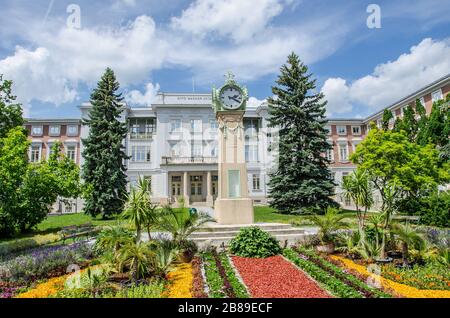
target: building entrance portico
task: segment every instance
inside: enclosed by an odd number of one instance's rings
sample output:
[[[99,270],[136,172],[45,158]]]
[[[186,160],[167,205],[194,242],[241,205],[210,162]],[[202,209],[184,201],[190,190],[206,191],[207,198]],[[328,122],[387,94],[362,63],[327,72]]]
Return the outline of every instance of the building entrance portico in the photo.
[[[185,171],[181,172],[169,172],[168,174],[170,203],[175,203],[180,202],[180,199],[183,198],[186,206],[198,203],[213,207],[215,198],[217,194],[217,182],[218,176],[216,171]]]

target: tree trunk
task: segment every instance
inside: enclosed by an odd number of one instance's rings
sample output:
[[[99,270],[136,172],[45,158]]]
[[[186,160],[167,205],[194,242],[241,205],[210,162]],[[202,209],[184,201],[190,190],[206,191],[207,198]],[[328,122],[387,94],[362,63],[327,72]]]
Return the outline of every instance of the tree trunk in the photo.
[[[403,242],[402,245],[402,258],[403,264],[405,267],[408,263],[408,244],[405,242]]]

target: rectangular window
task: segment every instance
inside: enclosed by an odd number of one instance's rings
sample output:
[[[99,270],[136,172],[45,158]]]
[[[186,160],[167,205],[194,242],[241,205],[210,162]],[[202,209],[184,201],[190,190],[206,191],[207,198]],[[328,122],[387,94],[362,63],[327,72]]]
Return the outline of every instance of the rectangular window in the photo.
[[[78,126],[76,125],[68,125],[67,128],[67,135],[70,136],[77,136],[78,134]]]
[[[331,143],[332,148],[327,150],[326,153],[326,158],[330,161],[334,161],[334,149],[332,144]]]
[[[217,120],[213,119],[211,119],[210,122],[210,130],[211,128],[212,132],[216,132],[218,129],[218,124]]]
[[[258,146],[256,145],[246,145],[245,148],[245,154],[246,162],[258,162]]]
[[[346,135],[347,133],[346,126],[337,126],[337,131],[338,135]]]
[[[361,135],[361,127],[359,126],[352,126],[352,134],[355,135]]]
[[[32,126],[32,136],[42,136],[43,134],[43,126]]]
[[[248,138],[258,137],[259,125],[259,120],[257,119],[250,119],[248,120],[244,120],[244,124],[245,136]]]
[[[34,146],[36,145],[32,146],[31,145],[30,156],[30,162],[35,163],[39,162],[40,161],[41,153],[41,147],[39,146]]]
[[[50,126],[49,131],[49,135],[52,136],[60,136],[60,126],[56,125],[52,126]]]
[[[173,119],[172,121],[171,119],[170,126],[170,132],[181,132],[181,120],[179,119]]]
[[[440,89],[435,91],[432,94],[432,101],[433,103],[439,100],[443,99],[442,90]]]
[[[202,131],[202,120],[200,119],[192,119],[191,122],[191,133],[201,133]]]
[[[134,145],[130,148],[132,149],[131,154],[131,161],[134,162],[151,162],[151,147],[148,145]]]
[[[348,145],[345,143],[340,143],[339,145],[339,149],[340,161],[343,162],[348,161]]]
[[[253,174],[252,178],[253,184],[253,189],[254,191],[258,191],[261,190],[260,185],[260,175],[256,174]]]
[[[76,146],[74,146],[70,145],[72,146],[67,146],[66,152],[66,156],[70,159],[75,162],[76,158]]]
[[[192,142],[191,145],[191,157],[197,158],[201,158],[202,156],[202,143],[198,142]]]
[[[228,173],[228,193],[229,198],[239,198],[240,196],[240,171],[238,170],[229,170]]]
[[[130,139],[151,139],[156,132],[156,119],[154,118],[132,118],[129,122]]]
[[[180,147],[179,143],[173,143],[175,144],[170,144],[170,156],[175,157],[179,157],[180,155]]]
[[[212,144],[214,145],[211,145],[211,157],[213,157],[214,158],[218,156],[218,146],[216,144]]]

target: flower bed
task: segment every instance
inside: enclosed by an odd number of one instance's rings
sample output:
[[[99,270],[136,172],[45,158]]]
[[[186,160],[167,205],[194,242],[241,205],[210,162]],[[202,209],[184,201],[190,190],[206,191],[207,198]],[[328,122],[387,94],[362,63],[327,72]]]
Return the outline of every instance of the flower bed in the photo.
[[[7,281],[18,281],[26,283],[40,279],[51,278],[57,276],[61,276],[65,273],[68,266],[74,264],[81,265],[93,256],[92,248],[85,242],[81,242],[72,245],[47,247],[33,250],[29,253],[16,257],[4,262],[0,263],[0,280]]]
[[[309,260],[322,269],[343,282],[347,285],[353,288],[367,298],[390,298],[391,295],[383,292],[375,288],[369,286],[361,280],[354,276],[346,272],[336,265],[329,262],[323,258],[313,251],[304,249],[305,248],[300,248],[295,250],[301,254],[301,255],[306,256]]]
[[[433,264],[428,264],[424,266],[416,265],[412,268],[398,268],[390,264],[382,267],[382,276],[393,281],[421,289],[440,290],[450,290],[450,270],[446,267]]]
[[[59,291],[63,290],[65,282],[69,275],[62,276],[50,279],[44,283],[39,284],[34,288],[17,296],[16,298],[47,298],[55,294]]]
[[[175,270],[171,271],[168,275],[169,285],[169,289],[167,294],[168,298],[192,298],[193,274],[192,264],[180,264],[175,267]]]
[[[362,295],[358,291],[342,282],[342,281],[336,278],[325,271],[310,261],[305,257],[300,257],[296,252],[291,249],[286,249],[283,254],[287,258],[306,272],[313,278],[317,281],[322,284],[337,297],[346,298],[362,298]]]
[[[280,256],[275,256],[263,259],[245,258],[233,256],[232,260],[253,297],[260,298],[326,298],[330,297],[328,293],[321,289],[317,283],[312,280],[290,263]]]
[[[207,284],[209,289],[209,296],[213,298],[225,298],[226,294],[223,288],[223,280],[221,276],[215,260],[211,253],[207,252],[201,254],[202,256]]]
[[[208,296],[205,291],[205,285],[202,273],[202,263],[201,258],[195,256],[192,262],[193,274],[193,284],[192,293],[194,298],[208,298]]]
[[[222,253],[219,255],[221,263],[222,264],[225,271],[225,273],[229,282],[232,287],[236,297],[239,298],[247,298],[250,296],[249,295],[246,288],[236,276],[235,272],[226,253]]]
[[[444,290],[423,290],[410,286],[395,282],[389,279],[377,275],[376,277],[384,288],[392,290],[396,294],[401,297],[416,298],[450,298],[450,291]],[[367,270],[366,266],[360,265],[348,259],[338,256],[333,255],[331,258],[338,261],[342,263],[342,265],[351,270],[353,270],[361,274],[366,277],[370,277],[374,275]]]

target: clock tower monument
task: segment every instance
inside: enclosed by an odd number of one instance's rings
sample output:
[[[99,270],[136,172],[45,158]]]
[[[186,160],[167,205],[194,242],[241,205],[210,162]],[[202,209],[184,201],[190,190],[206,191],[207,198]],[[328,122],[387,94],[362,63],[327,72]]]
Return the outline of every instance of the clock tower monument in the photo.
[[[234,75],[229,71],[225,84],[219,89],[213,89],[212,100],[213,106],[219,126],[219,145],[218,174],[219,178],[218,195],[215,205],[215,217],[218,223],[226,225],[241,224],[252,224],[254,221],[253,200],[249,198],[248,190],[247,169],[244,151],[245,141],[243,119],[248,99],[248,92],[246,88],[240,86],[234,79]]]

